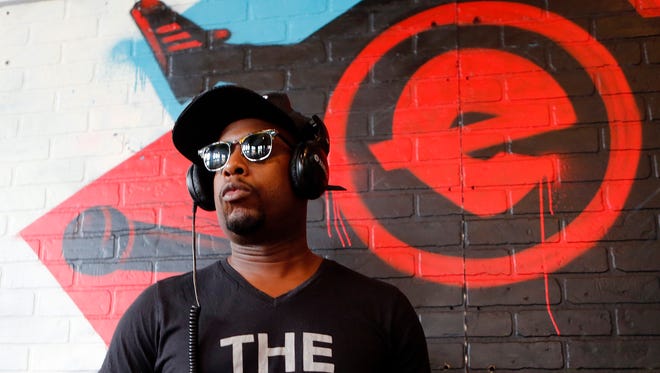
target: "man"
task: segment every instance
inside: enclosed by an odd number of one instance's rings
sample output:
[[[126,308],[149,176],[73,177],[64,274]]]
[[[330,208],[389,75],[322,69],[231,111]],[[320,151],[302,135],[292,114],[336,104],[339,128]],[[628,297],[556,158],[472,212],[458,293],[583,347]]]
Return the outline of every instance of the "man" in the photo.
[[[189,273],[160,281],[146,290],[127,311],[117,327],[101,372],[183,372],[189,368],[188,344],[189,338],[188,311],[190,305],[199,302],[201,313],[191,327],[198,340],[191,353],[193,362],[203,372],[265,373],[270,372],[337,372],[341,373],[430,372],[428,354],[423,331],[413,308],[403,294],[393,286],[368,278],[313,253],[307,245],[306,232],[307,199],[317,198],[327,188],[327,155],[329,144],[324,124],[316,117],[309,119],[292,110],[286,96],[281,94],[263,96],[241,87],[223,86],[206,92],[194,99],[176,121],[172,136],[176,148],[193,163],[188,181],[194,201],[209,210],[216,209],[220,226],[231,243],[231,255],[193,274]]]

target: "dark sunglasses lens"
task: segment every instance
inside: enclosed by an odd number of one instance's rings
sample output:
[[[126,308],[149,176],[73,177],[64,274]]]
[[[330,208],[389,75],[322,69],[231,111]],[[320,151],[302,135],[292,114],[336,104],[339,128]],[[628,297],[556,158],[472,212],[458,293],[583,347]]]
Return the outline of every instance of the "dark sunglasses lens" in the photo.
[[[244,156],[248,159],[252,161],[258,161],[267,158],[270,154],[272,147],[273,137],[268,133],[258,133],[247,136],[241,145],[241,151]]]
[[[221,168],[225,165],[228,160],[229,156],[229,145],[221,143],[210,146],[206,151],[203,158],[206,167],[210,170],[217,170]]]

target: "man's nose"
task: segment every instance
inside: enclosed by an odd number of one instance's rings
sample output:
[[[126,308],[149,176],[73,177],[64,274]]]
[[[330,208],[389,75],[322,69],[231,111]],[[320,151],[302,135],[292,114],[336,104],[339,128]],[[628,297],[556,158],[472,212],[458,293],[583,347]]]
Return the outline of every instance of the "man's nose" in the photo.
[[[248,162],[241,152],[241,144],[236,144],[234,150],[233,148],[231,152],[228,160],[226,165],[222,171],[224,176],[238,175],[242,175],[246,173],[248,167],[247,162]]]

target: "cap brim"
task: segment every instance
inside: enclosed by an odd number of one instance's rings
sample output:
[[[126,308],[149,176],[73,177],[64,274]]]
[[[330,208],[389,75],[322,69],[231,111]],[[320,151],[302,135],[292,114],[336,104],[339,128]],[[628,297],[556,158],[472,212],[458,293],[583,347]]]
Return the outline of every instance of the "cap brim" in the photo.
[[[196,152],[203,147],[218,140],[223,130],[230,124],[241,119],[254,118],[263,120],[278,126],[296,135],[296,128],[294,122],[286,113],[257,93],[248,89],[231,85],[224,85],[209,90],[195,97],[179,116],[172,131],[172,136],[175,147],[179,152],[192,162],[201,165],[202,161]]]

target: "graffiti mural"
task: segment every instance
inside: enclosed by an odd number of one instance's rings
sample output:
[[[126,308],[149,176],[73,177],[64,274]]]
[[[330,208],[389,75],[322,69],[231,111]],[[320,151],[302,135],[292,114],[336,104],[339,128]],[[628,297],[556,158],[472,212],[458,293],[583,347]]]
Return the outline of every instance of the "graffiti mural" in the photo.
[[[398,176],[406,182],[462,208],[466,215],[481,219],[477,224],[501,224],[501,215],[513,210],[524,199],[537,198],[539,205],[538,229],[533,236],[521,236],[515,231],[505,242],[521,241],[532,244],[515,255],[516,268],[511,258],[476,259],[435,254],[406,244],[406,231],[374,223],[374,251],[388,255],[389,247],[409,247],[411,255],[418,258],[415,262],[390,260],[396,266],[411,273],[442,277],[460,268],[459,278],[447,278],[449,282],[473,281],[475,286],[497,285],[527,279],[559,268],[593,245],[614,222],[628,195],[629,186],[618,189],[618,194],[609,196],[610,210],[598,215],[570,217],[562,230],[557,229],[552,196],[561,193],[584,211],[593,211],[602,201],[603,190],[609,180],[627,180],[632,184],[639,159],[637,151],[610,152],[606,169],[600,170],[601,186],[593,191],[592,199],[581,200],[561,190],[561,180],[576,169],[562,147],[562,133],[581,130],[580,124],[591,121],[590,113],[581,113],[571,103],[562,82],[540,67],[543,62],[521,57],[510,51],[487,49],[462,43],[458,51],[450,51],[416,61],[407,81],[390,84],[387,89],[393,91],[386,106],[394,109],[388,116],[390,139],[367,140],[370,151],[360,153],[373,155],[378,172],[387,175],[402,169]],[[472,2],[433,8],[394,25],[365,48],[343,75],[327,109],[341,114],[330,116],[328,121],[350,131],[351,102],[368,93],[362,83],[379,64],[392,65],[397,58],[387,52],[409,38],[447,32],[443,25],[459,25],[458,29],[450,32],[467,34],[496,27],[516,27],[519,31],[545,37],[565,51],[567,57],[575,60],[576,68],[583,67],[585,84],[597,84],[586,80],[591,76],[601,78],[598,90],[609,127],[603,129],[612,149],[639,149],[641,142],[640,114],[624,75],[616,66],[616,60],[598,43],[573,23],[551,13],[541,14],[538,8],[501,2]],[[364,216],[370,210],[368,198],[362,198],[343,209],[349,215]],[[442,240],[443,231],[430,232],[425,235],[431,245]],[[546,148],[542,149],[521,145],[530,141],[542,142]],[[503,85],[507,85],[508,97],[502,97]],[[402,225],[417,222],[417,216]],[[513,71],[522,73],[510,78]],[[464,229],[471,230],[469,220]],[[392,149],[408,149],[402,153]]]
[[[196,93],[220,84],[238,84],[262,91],[286,90],[305,113],[323,113],[331,135],[331,183],[346,186],[346,192],[331,192],[309,205],[309,245],[323,255],[360,267],[386,266],[393,281],[408,279],[424,294],[412,302],[418,307],[476,305],[483,293],[502,294],[517,287],[532,287],[556,336],[563,333],[551,309],[563,301],[553,276],[609,242],[628,238],[647,245],[657,245],[657,224],[652,215],[636,213],[648,209],[659,209],[657,176],[651,164],[660,145],[648,123],[657,116],[657,88],[632,66],[649,57],[638,50],[636,60],[628,48],[614,48],[612,40],[660,34],[658,2],[627,1],[575,4],[569,2],[503,1],[416,2],[380,1],[343,2],[334,12],[274,40],[232,26],[220,6],[205,1],[180,14],[162,1],[142,0],[128,11],[143,38],[135,45],[148,51],[148,59],[139,53],[131,60],[153,85],[173,118]],[[186,160],[175,152],[167,133],[21,232],[107,342],[120,315],[144,287],[162,278],[190,270],[191,239],[197,240],[202,266],[229,254],[229,244],[218,229],[214,213],[199,213],[196,237],[191,236],[192,208],[185,184]],[[584,23],[580,9],[625,14],[596,25]],[[90,295],[112,297],[112,315],[95,314]],[[453,299],[435,304],[426,299],[439,295]],[[463,354],[467,354],[467,343],[460,342]],[[445,365],[463,367],[460,360]]]

